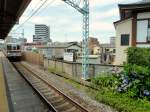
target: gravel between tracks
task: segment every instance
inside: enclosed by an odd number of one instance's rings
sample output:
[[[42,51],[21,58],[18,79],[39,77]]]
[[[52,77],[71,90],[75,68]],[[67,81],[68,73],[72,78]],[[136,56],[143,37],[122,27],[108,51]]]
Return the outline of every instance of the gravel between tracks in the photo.
[[[71,97],[73,99],[78,102],[83,106],[87,108],[90,112],[117,112],[117,111],[109,106],[106,105],[98,102],[94,100],[87,94],[87,90],[86,87],[81,86],[79,87],[74,87],[76,86],[67,80],[54,74],[50,73],[47,71],[45,71],[38,66],[36,65],[25,62],[23,62],[21,63],[36,71],[40,74],[42,74],[46,76],[50,83],[59,89],[67,95]]]

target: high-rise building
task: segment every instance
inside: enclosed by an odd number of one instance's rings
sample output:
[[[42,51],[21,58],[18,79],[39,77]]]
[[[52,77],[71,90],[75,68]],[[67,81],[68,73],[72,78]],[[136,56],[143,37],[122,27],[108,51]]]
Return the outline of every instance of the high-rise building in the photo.
[[[51,41],[50,38],[50,31],[48,26],[43,24],[36,24],[35,27],[35,35],[33,35],[33,42],[39,42],[46,43]]]

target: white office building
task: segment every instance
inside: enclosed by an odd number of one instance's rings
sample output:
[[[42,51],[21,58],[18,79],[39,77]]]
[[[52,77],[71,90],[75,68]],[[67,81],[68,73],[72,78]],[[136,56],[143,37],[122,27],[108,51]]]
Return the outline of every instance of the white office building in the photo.
[[[33,42],[39,42],[46,43],[51,41],[50,38],[50,31],[48,26],[43,24],[36,24],[35,27],[35,35],[33,37]]]

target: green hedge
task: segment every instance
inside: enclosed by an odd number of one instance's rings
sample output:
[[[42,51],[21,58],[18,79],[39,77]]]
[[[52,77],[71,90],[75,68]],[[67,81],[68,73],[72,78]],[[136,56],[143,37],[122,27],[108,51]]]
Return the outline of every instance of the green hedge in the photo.
[[[141,66],[149,66],[150,68],[150,48],[141,48],[135,47],[131,47],[127,49],[127,63],[129,64],[133,64]]]

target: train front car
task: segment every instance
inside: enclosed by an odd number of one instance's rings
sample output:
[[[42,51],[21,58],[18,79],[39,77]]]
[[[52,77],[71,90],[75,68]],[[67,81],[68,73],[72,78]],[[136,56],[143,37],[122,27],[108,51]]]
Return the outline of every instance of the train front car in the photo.
[[[21,59],[22,54],[21,51],[21,45],[16,43],[7,43],[6,46],[6,52],[7,58],[11,61],[20,61]]]

